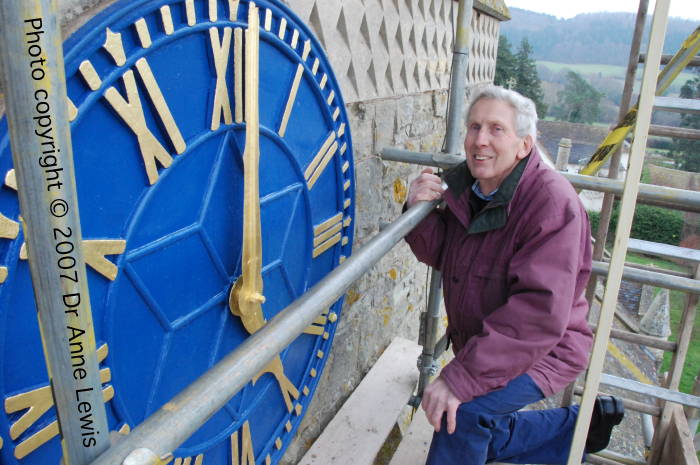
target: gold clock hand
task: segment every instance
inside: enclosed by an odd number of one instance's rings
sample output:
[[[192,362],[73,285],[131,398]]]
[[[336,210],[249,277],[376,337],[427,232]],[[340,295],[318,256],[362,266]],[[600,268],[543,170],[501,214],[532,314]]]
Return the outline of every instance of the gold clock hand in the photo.
[[[246,131],[246,142],[244,152],[244,200],[242,273],[233,287],[229,297],[229,308],[233,314],[240,317],[246,330],[252,334],[261,328],[266,323],[260,305],[264,302],[262,272],[262,255],[259,192],[259,105],[258,101],[259,55],[259,21],[258,8],[251,2],[249,10],[249,26],[246,32],[245,59]]]
[[[249,9],[248,28],[246,32],[245,59],[246,69],[245,73],[246,115],[246,143],[244,151],[244,203],[242,273],[232,288],[229,298],[229,308],[233,315],[240,317],[245,328],[251,334],[263,327],[265,323],[261,305],[264,301],[262,274],[262,254],[259,191],[259,123],[258,85],[259,77],[259,19],[258,8],[251,1]],[[264,369],[253,378],[253,385],[264,373],[272,373],[279,385],[289,413],[293,408],[292,398],[296,399],[300,396],[298,390],[285,374],[281,359],[278,354]]]

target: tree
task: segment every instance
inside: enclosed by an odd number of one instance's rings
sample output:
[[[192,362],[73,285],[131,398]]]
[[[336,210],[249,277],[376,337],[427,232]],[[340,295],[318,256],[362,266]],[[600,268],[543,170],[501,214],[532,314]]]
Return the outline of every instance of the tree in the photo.
[[[544,96],[541,81],[538,75],[535,60],[531,57],[533,50],[527,38],[523,38],[520,44],[518,51],[515,56],[515,77],[516,81],[515,88],[518,92],[532,99],[536,106],[539,117],[544,118],[547,112],[547,107],[544,103]]]
[[[674,139],[672,152],[676,168],[686,171],[700,172],[700,141],[696,140],[682,139]],[[688,99],[700,99],[700,71],[696,70],[699,75],[688,80],[681,88],[680,97]],[[680,127],[694,129],[700,129],[700,114],[687,114],[683,113],[681,117]]]
[[[539,118],[544,118],[547,112],[547,107],[543,101],[544,97],[542,89],[541,81],[537,72],[535,60],[531,57],[533,50],[526,37],[522,40],[517,54],[514,55],[511,50],[511,45],[507,38],[502,35],[499,39],[498,53],[494,80],[494,84],[502,86],[506,88],[510,88],[533,100],[536,106]]]
[[[558,93],[558,100],[553,112],[554,116],[558,119],[576,123],[592,123],[598,120],[600,112],[600,102],[604,94],[598,91],[592,86],[579,74],[570,70],[567,74],[565,88]]]
[[[499,38],[494,84],[508,88],[510,87],[509,80],[515,79],[516,66],[515,57],[512,52],[510,42],[503,34]]]

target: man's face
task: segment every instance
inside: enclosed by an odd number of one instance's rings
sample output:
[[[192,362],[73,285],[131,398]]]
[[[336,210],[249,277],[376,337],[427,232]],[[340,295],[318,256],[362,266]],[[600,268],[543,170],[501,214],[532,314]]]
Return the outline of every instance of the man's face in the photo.
[[[471,109],[467,123],[467,135],[465,141],[465,150],[469,169],[473,176],[479,180],[482,192],[487,194],[497,189],[519,161],[528,155],[532,146],[532,139],[529,135],[524,138],[518,137],[515,131],[515,109],[509,104],[500,100],[488,99],[480,99]]]

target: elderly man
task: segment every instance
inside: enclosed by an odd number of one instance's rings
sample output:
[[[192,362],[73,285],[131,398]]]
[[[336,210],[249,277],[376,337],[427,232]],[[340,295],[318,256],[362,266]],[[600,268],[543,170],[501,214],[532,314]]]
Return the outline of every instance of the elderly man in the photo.
[[[418,259],[442,271],[445,303],[449,322],[447,330],[456,356],[425,390],[422,405],[435,430],[427,465],[482,465],[489,462],[566,464],[579,406],[539,411],[517,412],[524,406],[560,391],[585,369],[593,337],[586,320],[588,306],[583,293],[591,271],[590,228],[587,215],[572,186],[562,176],[544,164],[535,146],[537,114],[533,102],[513,91],[491,86],[476,91],[468,112],[465,146],[466,161],[445,174],[446,191],[440,178],[427,169],[410,185],[407,206],[444,197],[446,209],[433,211],[406,239]],[[586,449],[590,453],[606,447],[613,427],[621,421],[624,411],[621,401],[610,396],[597,399]]]

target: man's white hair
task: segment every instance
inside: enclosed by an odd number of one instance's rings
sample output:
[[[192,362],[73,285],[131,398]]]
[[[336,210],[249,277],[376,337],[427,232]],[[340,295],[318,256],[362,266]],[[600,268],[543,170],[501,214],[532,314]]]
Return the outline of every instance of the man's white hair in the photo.
[[[532,100],[515,91],[498,86],[492,85],[477,88],[472,96],[467,114],[467,118],[469,118],[470,112],[474,105],[481,99],[492,99],[505,102],[511,106],[515,111],[515,129],[517,136],[523,138],[528,135],[532,136],[533,144],[536,139],[537,133],[537,122],[538,118],[535,104]]]

